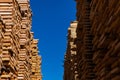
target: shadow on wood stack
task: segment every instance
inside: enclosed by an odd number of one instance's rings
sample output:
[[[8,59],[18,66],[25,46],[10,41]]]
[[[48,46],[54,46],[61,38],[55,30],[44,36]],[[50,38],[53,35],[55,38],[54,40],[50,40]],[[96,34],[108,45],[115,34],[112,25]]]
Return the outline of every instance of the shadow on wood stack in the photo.
[[[72,40],[72,37],[68,38],[68,43],[67,51],[65,57],[65,61],[64,66],[65,70],[64,75],[64,80],[120,80],[120,48],[119,50],[120,46],[120,0],[76,0],[77,6],[76,5],[77,11],[77,15],[76,13],[77,19],[76,35],[76,39]],[[75,43],[73,44],[76,45],[76,50],[75,48],[76,54],[76,55],[74,58],[71,51],[73,51],[73,49],[69,48],[72,46],[68,44],[71,42],[71,41]],[[68,34],[71,34],[69,31]],[[75,68],[76,70],[72,69]]]

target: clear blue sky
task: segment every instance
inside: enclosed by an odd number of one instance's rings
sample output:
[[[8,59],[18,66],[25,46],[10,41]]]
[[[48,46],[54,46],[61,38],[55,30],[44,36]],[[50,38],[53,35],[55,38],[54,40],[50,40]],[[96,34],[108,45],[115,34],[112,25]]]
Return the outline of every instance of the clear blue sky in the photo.
[[[35,38],[37,38],[39,39],[39,43],[38,45],[40,52],[41,57],[42,55],[42,68],[43,80],[63,80],[63,72],[64,74],[63,67],[64,55],[66,50],[67,38],[67,30],[70,24],[70,22],[75,20],[76,12],[75,0],[30,0],[32,10],[33,14],[32,23],[32,30],[34,33]]]

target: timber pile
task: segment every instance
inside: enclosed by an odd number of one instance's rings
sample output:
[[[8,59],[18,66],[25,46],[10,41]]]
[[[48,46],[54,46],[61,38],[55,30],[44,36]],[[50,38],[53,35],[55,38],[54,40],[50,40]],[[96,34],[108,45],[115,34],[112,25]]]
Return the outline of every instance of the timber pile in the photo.
[[[38,73],[41,73],[41,69],[40,71],[41,66],[40,66],[41,64],[40,60],[41,62],[41,57],[38,56],[38,46],[37,48],[38,40],[37,39],[33,39],[32,42],[31,48],[32,52],[32,58],[31,56],[32,64],[32,69],[31,67],[32,71],[31,79],[34,80],[41,80],[42,76]]]
[[[91,28],[90,17],[89,19],[90,15],[90,1],[88,0],[76,0],[77,4],[77,18],[78,24],[76,32],[77,36],[77,42],[76,40],[77,50],[77,55],[76,59],[77,57],[78,71],[78,75],[79,73],[78,79],[83,80],[93,79],[95,78],[95,74],[94,70],[93,70],[95,66],[93,60],[92,61],[93,53],[92,47],[93,47],[92,41],[93,37],[91,33]]]
[[[15,40],[14,34],[16,34],[16,31],[13,31],[13,27],[16,27],[17,25],[16,26],[17,20],[14,18],[18,16],[15,15],[19,13],[19,11],[16,13],[15,13],[17,9],[15,9],[15,5],[18,5],[16,1],[14,2],[11,0],[0,0],[0,15],[2,20],[5,25],[4,30],[4,34],[2,40],[2,60],[3,64],[2,68],[1,72],[2,70],[1,80],[4,79],[11,79],[13,80],[17,78],[17,71],[18,65],[17,67],[18,55],[16,49],[17,49],[16,44],[13,43],[16,43],[16,38]]]
[[[96,65],[95,69],[94,69],[96,73],[96,80],[102,79],[107,80],[119,80],[120,78],[120,69],[119,65],[120,51],[120,26],[119,20],[120,22],[120,1],[112,0],[101,0],[95,1],[97,0],[92,0],[91,5],[91,12],[90,16],[91,16],[92,29],[91,31],[94,36],[93,43],[94,44],[93,49],[95,53],[94,54],[93,59]]]
[[[67,49],[65,57],[65,61],[64,66],[65,67],[64,74],[64,80],[76,80],[78,76],[77,68],[76,57],[77,53],[76,55],[76,46],[75,42],[76,38],[76,33],[77,21],[73,21],[72,23],[71,21],[70,27],[68,29],[68,42]]]
[[[76,31],[76,35],[77,35],[75,42],[76,48],[76,52],[77,56],[73,59],[73,61],[76,60],[76,62],[73,62],[77,64],[77,69],[78,75],[77,79],[74,79],[75,80],[120,80],[120,57],[120,15],[120,0],[76,0],[77,4],[76,9],[77,7],[77,15],[76,13],[78,23]],[[70,79],[70,75],[72,72],[68,69],[71,69],[74,64],[68,65],[72,62],[68,61],[68,63],[65,59],[65,63],[66,65],[64,66],[66,71],[65,72],[69,71],[67,72],[68,75],[64,75],[64,80],[73,80],[71,77]],[[67,51],[67,52],[65,56],[67,60],[71,59],[70,53],[70,49],[68,46]],[[70,43],[70,40],[68,40],[68,43]]]
[[[31,11],[30,7],[29,2],[28,0],[0,0],[0,15],[1,19],[0,24],[0,69],[1,67],[0,76],[0,80],[8,80],[6,79],[15,80],[31,80],[32,70],[32,63],[31,59],[32,55],[33,54],[31,48],[33,38],[34,40],[33,33],[29,30],[31,30]],[[42,79],[41,74],[40,68],[42,67],[37,67],[36,70],[38,69],[37,74],[38,75],[40,75],[41,76],[33,80],[40,80]],[[37,66],[40,66],[41,60],[41,58],[39,58],[38,54],[36,54]]]

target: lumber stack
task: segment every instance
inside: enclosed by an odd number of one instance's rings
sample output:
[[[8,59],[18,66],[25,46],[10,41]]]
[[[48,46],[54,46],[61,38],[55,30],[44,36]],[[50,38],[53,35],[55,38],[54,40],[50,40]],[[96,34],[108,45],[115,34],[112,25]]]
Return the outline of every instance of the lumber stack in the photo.
[[[3,71],[2,65],[3,67],[2,56],[2,41],[4,33],[4,27],[5,27],[2,20],[0,20],[0,76],[3,72],[2,69]],[[0,79],[1,79],[1,78],[0,77]]]
[[[32,54],[31,61],[32,59],[32,64],[31,68],[32,72],[31,79],[34,80],[41,80],[42,78],[42,76],[38,73],[41,73],[41,69],[40,71],[41,65],[40,67],[41,63],[40,60],[41,62],[41,58],[42,57],[38,56],[38,46],[37,48],[38,40],[37,39],[33,39],[32,42],[31,46]]]
[[[64,80],[73,80],[77,79],[78,74],[77,70],[76,55],[77,55],[76,52],[76,43],[75,45],[76,39],[76,33],[77,21],[73,21],[72,23],[71,21],[70,27],[68,29],[68,38],[67,51],[65,55],[65,59],[64,68],[65,66],[64,75]]]
[[[93,59],[96,65],[94,71],[95,69],[96,75],[96,80],[119,80],[120,78],[120,72],[119,61],[120,55],[119,57],[120,51],[120,34],[120,22],[119,24],[120,18],[120,1],[112,0],[101,0],[95,1],[97,0],[92,0],[91,5],[91,12],[90,16],[92,25],[91,31],[94,36],[93,43],[94,47],[93,45],[94,54]]]
[[[31,58],[33,53],[32,52],[31,46],[33,42],[32,40],[34,39],[33,34],[31,31],[31,15],[32,15],[29,3],[29,0],[0,0],[0,35],[0,80],[32,80],[34,79],[31,79],[32,71],[32,63],[33,65]],[[42,79],[41,74],[40,68],[42,67],[37,67],[36,69],[37,75],[41,75],[39,76],[41,77],[37,76],[38,77],[33,80],[41,80]],[[38,53],[36,55],[37,66],[40,66],[41,60],[41,59],[38,55]],[[38,49],[36,49],[37,53],[38,51]]]
[[[25,80],[27,79],[31,80],[30,75],[31,75],[30,71],[31,73],[30,69],[31,71],[31,65],[29,59],[31,52],[30,51],[30,47],[31,43],[30,45],[32,39],[31,39],[30,35],[31,23],[31,11],[29,5],[30,7],[28,0],[17,0],[21,11],[21,25],[22,23],[20,31],[18,33],[20,46],[19,59],[19,63],[18,61],[19,66],[19,70],[18,74],[19,72],[18,76],[20,79],[21,80],[21,78]]]
[[[64,80],[106,80],[119,80],[120,78],[120,58],[120,34],[120,0],[76,0],[77,6],[76,5],[77,10],[76,17],[77,15],[77,20],[78,24],[76,30],[76,34],[77,36],[75,41],[76,49],[76,56],[73,61],[76,60],[76,62],[73,62],[77,64],[77,69],[76,69],[78,73],[77,79],[74,79],[70,78],[70,75],[71,73],[72,75],[72,71],[68,70],[71,69],[74,65],[70,63],[72,62],[67,62],[65,59],[65,64],[67,64],[63,67],[69,72],[65,73],[69,75],[66,75],[64,73]],[[70,55],[70,48],[67,48],[67,52],[65,56],[66,57],[72,59]],[[70,40],[68,40],[68,43],[70,43]],[[67,57],[68,55],[69,53],[69,57]]]
[[[85,80],[94,79],[95,77],[94,69],[95,65],[92,59],[93,55],[93,51],[92,48],[93,46],[92,41],[93,37],[91,32],[91,28],[90,13],[90,0],[76,0],[77,4],[77,18],[78,24],[76,32],[77,36],[77,43],[76,41],[77,48],[77,52],[78,56],[77,54],[78,72],[79,76],[77,77],[81,80]]]
[[[2,70],[1,80],[4,79],[2,80],[7,79],[17,79],[17,70],[18,66],[17,65],[18,57],[17,50],[18,46],[15,45],[18,45],[14,43],[18,42],[15,38],[16,31],[14,31],[16,27],[21,27],[16,25],[18,24],[16,23],[19,23],[17,19],[20,15],[16,15],[20,13],[17,8],[19,8],[14,6],[18,5],[17,2],[18,1],[8,0],[0,0],[0,15],[3,22],[5,26],[4,29],[4,34],[2,40],[2,60],[3,64],[2,68],[1,72]]]

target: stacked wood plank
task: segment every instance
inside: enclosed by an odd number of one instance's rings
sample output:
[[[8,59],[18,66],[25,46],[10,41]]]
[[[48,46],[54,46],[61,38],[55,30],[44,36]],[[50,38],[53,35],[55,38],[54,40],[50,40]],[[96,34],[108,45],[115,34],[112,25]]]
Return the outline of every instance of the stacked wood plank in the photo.
[[[2,58],[2,41],[4,33],[4,27],[5,27],[2,20],[0,20],[0,76],[3,72],[2,69],[3,71],[2,65],[3,67]],[[0,77],[0,79],[1,79],[1,78]]]
[[[75,43],[76,47],[76,52],[77,56],[73,59],[76,60],[77,65],[78,79],[71,79],[70,76],[71,75],[64,75],[64,80],[104,80],[120,80],[120,58],[120,34],[120,0],[76,0],[77,4],[76,9],[77,7],[77,19],[78,23],[76,31],[76,35],[77,35]],[[70,74],[71,72],[69,69],[74,65],[69,62],[65,61],[65,70],[69,71],[66,73]],[[66,58],[68,56],[68,52],[70,55],[70,48],[67,48]],[[69,39],[68,42],[69,43],[70,43]],[[71,57],[70,58],[71,60]]]
[[[34,79],[31,79],[32,71],[32,66],[33,62],[31,60],[32,54],[31,44],[32,46],[33,41],[32,41],[34,37],[33,36],[32,32],[30,31],[31,29],[31,12],[29,2],[28,0],[0,0],[0,15],[1,19],[0,24],[0,69],[0,80],[32,80]],[[42,80],[41,75],[40,67],[37,67],[36,70],[38,76],[39,74],[40,76],[41,77],[37,76],[37,78],[33,80]],[[37,66],[40,66],[41,60],[37,53],[36,56]]]
[[[78,68],[79,80],[93,80],[95,77],[94,66],[95,68],[94,64],[95,65],[92,59],[93,55],[93,53],[92,46],[93,48],[92,39],[93,37],[91,32],[91,28],[90,17],[89,19],[90,15],[90,1],[92,0],[76,0],[77,4],[77,18],[78,24],[76,32],[77,36],[77,43],[76,41],[77,49],[77,60],[78,66],[77,66]]]
[[[96,65],[94,71],[95,69],[96,75],[96,80],[119,80],[120,78],[120,65],[119,67],[120,60],[119,62],[120,54],[120,26],[119,20],[120,22],[120,0],[101,0],[95,1],[97,0],[92,0],[91,5],[91,12],[90,16],[92,25],[91,31],[94,36],[93,43],[94,47],[93,45],[94,54],[93,59]]]
[[[33,39],[32,42],[31,46],[32,54],[31,61],[32,59],[32,65],[31,69],[32,71],[31,80],[42,80],[42,75],[38,73],[41,73],[41,69],[40,71],[41,65],[40,67],[41,63],[40,60],[41,62],[41,58],[42,57],[38,56],[38,46],[37,48],[38,40],[37,39]]]
[[[15,43],[18,41],[16,40],[14,35],[16,34],[16,31],[12,31],[14,30],[13,28],[19,27],[21,26],[17,26],[17,22],[18,20],[14,18],[19,18],[16,16],[20,16],[21,15],[16,15],[20,13],[15,7],[17,4],[18,6],[17,1],[14,1],[14,2],[11,0],[0,0],[0,10],[1,20],[2,18],[4,25],[5,23],[4,33],[2,41],[2,63],[3,61],[2,71],[1,80],[8,79],[17,79],[17,71],[18,65],[17,67],[18,56],[17,47],[15,47],[16,45]]]
[[[65,61],[64,65],[65,69],[64,74],[64,80],[72,80],[77,79],[78,74],[77,70],[76,66],[77,68],[76,58],[76,54],[77,56],[76,51],[76,43],[75,45],[76,37],[76,33],[77,21],[73,21],[75,22],[71,22],[70,27],[68,29],[68,40],[67,51],[65,57]]]
[[[31,70],[31,65],[29,59],[31,53],[30,50],[30,44],[31,42],[30,41],[32,40],[30,36],[31,21],[31,10],[30,9],[28,0],[17,0],[21,11],[21,18],[22,16],[21,22],[22,26],[21,24],[21,28],[18,34],[20,35],[18,35],[19,37],[20,50],[19,55],[19,63],[18,61],[19,67],[18,76],[20,80],[22,80],[20,79],[27,80],[25,79],[31,80],[30,75],[31,75],[30,71],[31,72],[30,68]]]

